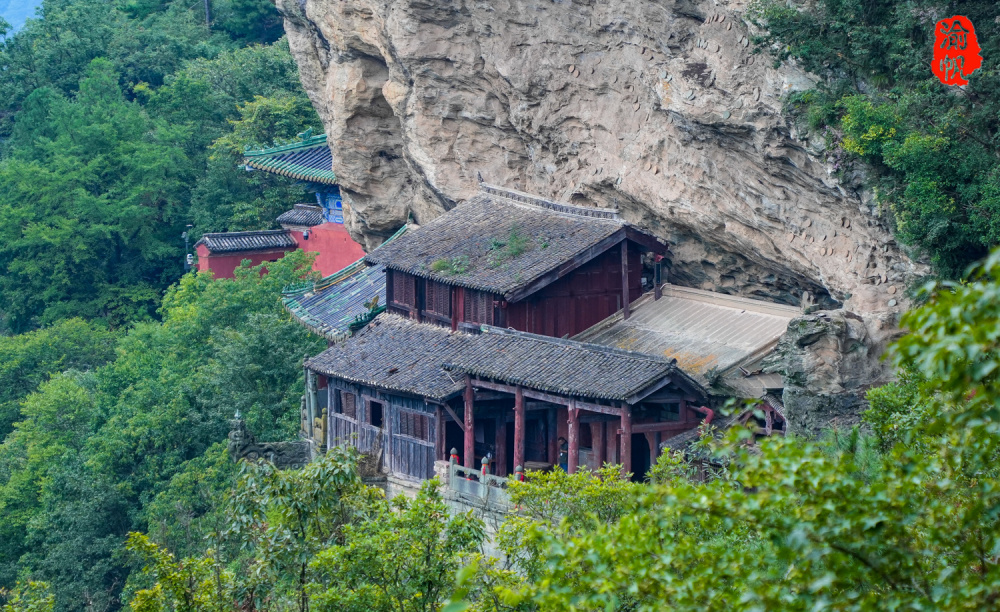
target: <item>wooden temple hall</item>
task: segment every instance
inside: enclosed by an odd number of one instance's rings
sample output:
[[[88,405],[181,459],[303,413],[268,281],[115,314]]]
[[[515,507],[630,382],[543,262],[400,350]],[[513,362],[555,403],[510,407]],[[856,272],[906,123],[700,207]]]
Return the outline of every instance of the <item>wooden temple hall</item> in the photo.
[[[721,372],[756,396],[781,390],[747,369],[773,347],[795,309],[757,308],[750,299],[732,304],[677,290],[660,279],[660,262],[668,247],[651,235],[625,223],[614,210],[574,206],[484,184],[477,195],[423,226],[407,228],[337,276],[286,292],[285,305],[296,318],[328,338],[331,348],[306,361],[307,385],[304,431],[323,448],[349,443],[364,451],[380,447],[389,474],[413,481],[433,477],[435,460],[447,460],[455,448],[462,464],[473,469],[487,463],[492,474],[511,475],[517,465],[529,469],[600,467],[604,462],[619,463],[641,478],[670,439],[693,430],[713,414],[711,381]],[[713,364],[713,371],[690,370],[683,364]],[[725,326],[717,335],[704,325]]]

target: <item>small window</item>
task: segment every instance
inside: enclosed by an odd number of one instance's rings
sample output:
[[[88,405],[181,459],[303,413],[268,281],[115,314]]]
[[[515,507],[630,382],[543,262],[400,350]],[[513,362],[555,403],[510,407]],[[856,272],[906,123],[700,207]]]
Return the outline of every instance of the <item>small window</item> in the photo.
[[[382,402],[373,401],[369,401],[368,420],[369,424],[375,427],[382,428],[384,421],[384,413],[383,415],[384,408]]]
[[[393,302],[397,304],[415,307],[416,298],[415,295],[415,278],[411,275],[398,271],[394,271],[392,275],[393,281]]]
[[[430,420],[429,415],[411,411],[400,411],[398,434],[414,438],[425,441],[429,441],[430,435]]]
[[[354,393],[341,392],[341,400],[342,414],[352,419],[356,419],[356,401]]]
[[[493,294],[485,292],[466,289],[465,294],[465,305],[464,320],[468,322],[493,325]]]
[[[426,310],[445,317],[451,317],[451,286],[431,280],[427,280],[426,285],[425,306]]]

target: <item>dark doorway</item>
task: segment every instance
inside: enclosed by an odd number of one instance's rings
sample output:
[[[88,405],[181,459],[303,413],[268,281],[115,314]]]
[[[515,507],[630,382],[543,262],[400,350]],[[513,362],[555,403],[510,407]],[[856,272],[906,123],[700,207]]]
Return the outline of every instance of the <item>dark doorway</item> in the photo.
[[[369,424],[378,428],[382,428],[384,423],[383,405],[381,402],[373,401],[369,401]]]
[[[446,459],[449,459],[453,448],[460,458],[460,463],[464,465],[464,461],[462,456],[464,452],[464,433],[459,424],[454,421],[448,420],[445,425],[445,447]]]
[[[632,434],[631,447],[631,454],[632,480],[636,482],[642,482],[650,467],[650,449],[646,434]]]

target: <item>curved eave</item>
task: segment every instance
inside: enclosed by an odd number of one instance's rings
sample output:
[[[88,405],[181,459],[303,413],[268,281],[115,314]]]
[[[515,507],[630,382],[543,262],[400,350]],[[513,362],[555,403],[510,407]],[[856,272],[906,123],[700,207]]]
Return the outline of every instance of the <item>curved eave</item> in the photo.
[[[260,171],[264,171],[298,180],[329,185],[338,185],[335,174],[331,171],[319,171],[292,164],[285,165],[281,162],[273,163],[269,163],[247,159],[245,161],[246,165]]]

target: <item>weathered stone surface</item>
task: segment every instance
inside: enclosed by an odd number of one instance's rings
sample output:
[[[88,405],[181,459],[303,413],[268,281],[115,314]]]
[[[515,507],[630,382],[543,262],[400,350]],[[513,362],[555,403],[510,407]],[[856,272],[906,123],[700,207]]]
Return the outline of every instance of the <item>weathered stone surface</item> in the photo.
[[[864,403],[864,392],[870,386],[883,382],[888,374],[888,366],[877,359],[896,332],[895,322],[889,317],[871,317],[867,322],[854,313],[839,310],[817,312],[793,319],[774,352],[764,363],[764,371],[781,373],[786,381],[783,399],[790,433],[815,434],[825,427],[848,427],[857,423]]]
[[[312,452],[311,443],[305,440],[281,442],[258,442],[248,429],[244,420],[240,418],[236,418],[230,421],[231,428],[228,438],[228,451],[234,462],[243,459],[250,461],[268,461],[274,464],[278,469],[301,468],[311,461]]]
[[[876,275],[888,274],[891,283],[902,284],[925,269],[906,257],[853,186],[836,181],[819,139],[800,139],[781,110],[786,94],[812,85],[814,77],[787,65],[777,69],[749,43],[743,1],[513,0],[430,2],[423,0],[277,0],[307,90],[323,120],[349,209],[349,228],[370,249],[409,217],[423,223],[475,192],[478,172],[489,182],[579,203],[621,207],[626,218],[675,243],[670,279],[688,285],[794,303],[808,290],[822,307],[841,302],[854,311],[901,310],[906,300],[891,309],[886,283],[876,284]]]

